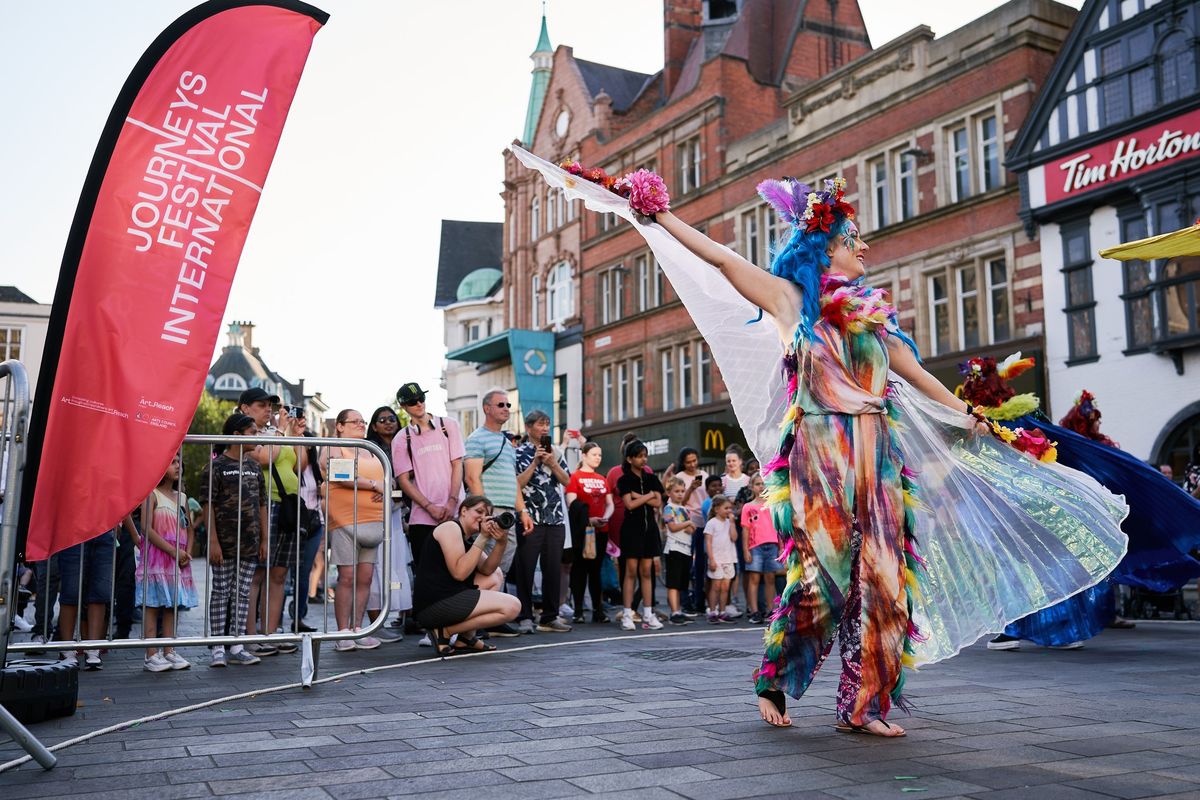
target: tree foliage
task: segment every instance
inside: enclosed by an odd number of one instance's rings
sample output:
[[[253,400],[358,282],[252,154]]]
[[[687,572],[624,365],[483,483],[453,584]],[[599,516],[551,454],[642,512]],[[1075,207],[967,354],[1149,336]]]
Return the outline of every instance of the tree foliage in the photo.
[[[221,434],[226,420],[236,407],[233,401],[222,400],[204,391],[201,396],[197,409],[188,430],[188,434]],[[203,467],[211,460],[212,452],[210,446],[200,445],[183,445],[184,482],[186,495],[196,498],[202,502],[207,494],[207,487],[199,485]]]

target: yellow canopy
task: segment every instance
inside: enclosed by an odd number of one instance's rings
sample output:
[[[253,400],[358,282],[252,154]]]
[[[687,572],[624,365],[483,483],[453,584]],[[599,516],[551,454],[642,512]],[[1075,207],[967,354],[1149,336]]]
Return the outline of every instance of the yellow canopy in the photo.
[[[1101,257],[1122,260],[1140,259],[1145,261],[1190,256],[1200,256],[1200,223],[1188,228],[1123,244],[1100,251]]]

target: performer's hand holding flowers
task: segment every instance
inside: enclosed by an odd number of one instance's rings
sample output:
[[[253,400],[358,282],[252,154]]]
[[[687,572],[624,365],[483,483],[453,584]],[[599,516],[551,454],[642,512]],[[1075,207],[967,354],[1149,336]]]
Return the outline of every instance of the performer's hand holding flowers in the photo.
[[[559,166],[566,171],[601,186],[628,200],[630,207],[637,215],[653,218],[658,212],[670,210],[670,201],[668,190],[661,176],[649,170],[639,169],[620,178],[609,175],[599,168],[585,168],[577,161],[564,161]]]

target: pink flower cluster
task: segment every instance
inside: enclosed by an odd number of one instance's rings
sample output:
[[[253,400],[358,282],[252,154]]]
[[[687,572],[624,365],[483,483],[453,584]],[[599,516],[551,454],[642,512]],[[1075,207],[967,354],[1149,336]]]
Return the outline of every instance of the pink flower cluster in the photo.
[[[664,181],[658,174],[645,169],[640,169],[619,179],[606,173],[601,168],[586,168],[577,161],[564,161],[559,166],[569,173],[599,185],[628,200],[632,209],[639,214],[649,216],[669,209],[670,198]]]
[[[621,183],[628,183],[629,191],[628,197],[630,206],[635,212],[647,216],[651,216],[659,212],[669,210],[670,200],[666,185],[661,177],[655,173],[645,169],[640,169],[621,178]]]

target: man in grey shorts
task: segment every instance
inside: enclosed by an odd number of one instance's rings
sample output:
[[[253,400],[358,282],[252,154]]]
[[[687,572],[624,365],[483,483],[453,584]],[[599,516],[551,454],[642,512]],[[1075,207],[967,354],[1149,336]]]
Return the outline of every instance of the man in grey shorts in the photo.
[[[507,531],[508,544],[500,567],[507,580],[517,548],[517,528],[524,536],[533,530],[533,521],[526,510],[523,497],[517,482],[516,449],[503,429],[511,414],[511,404],[504,390],[491,390],[483,398],[484,425],[472,432],[465,442],[465,480],[469,494],[486,496],[493,503],[494,515],[498,516],[507,509],[517,516],[516,526]],[[507,624],[493,631],[493,635],[516,635],[516,627]]]

